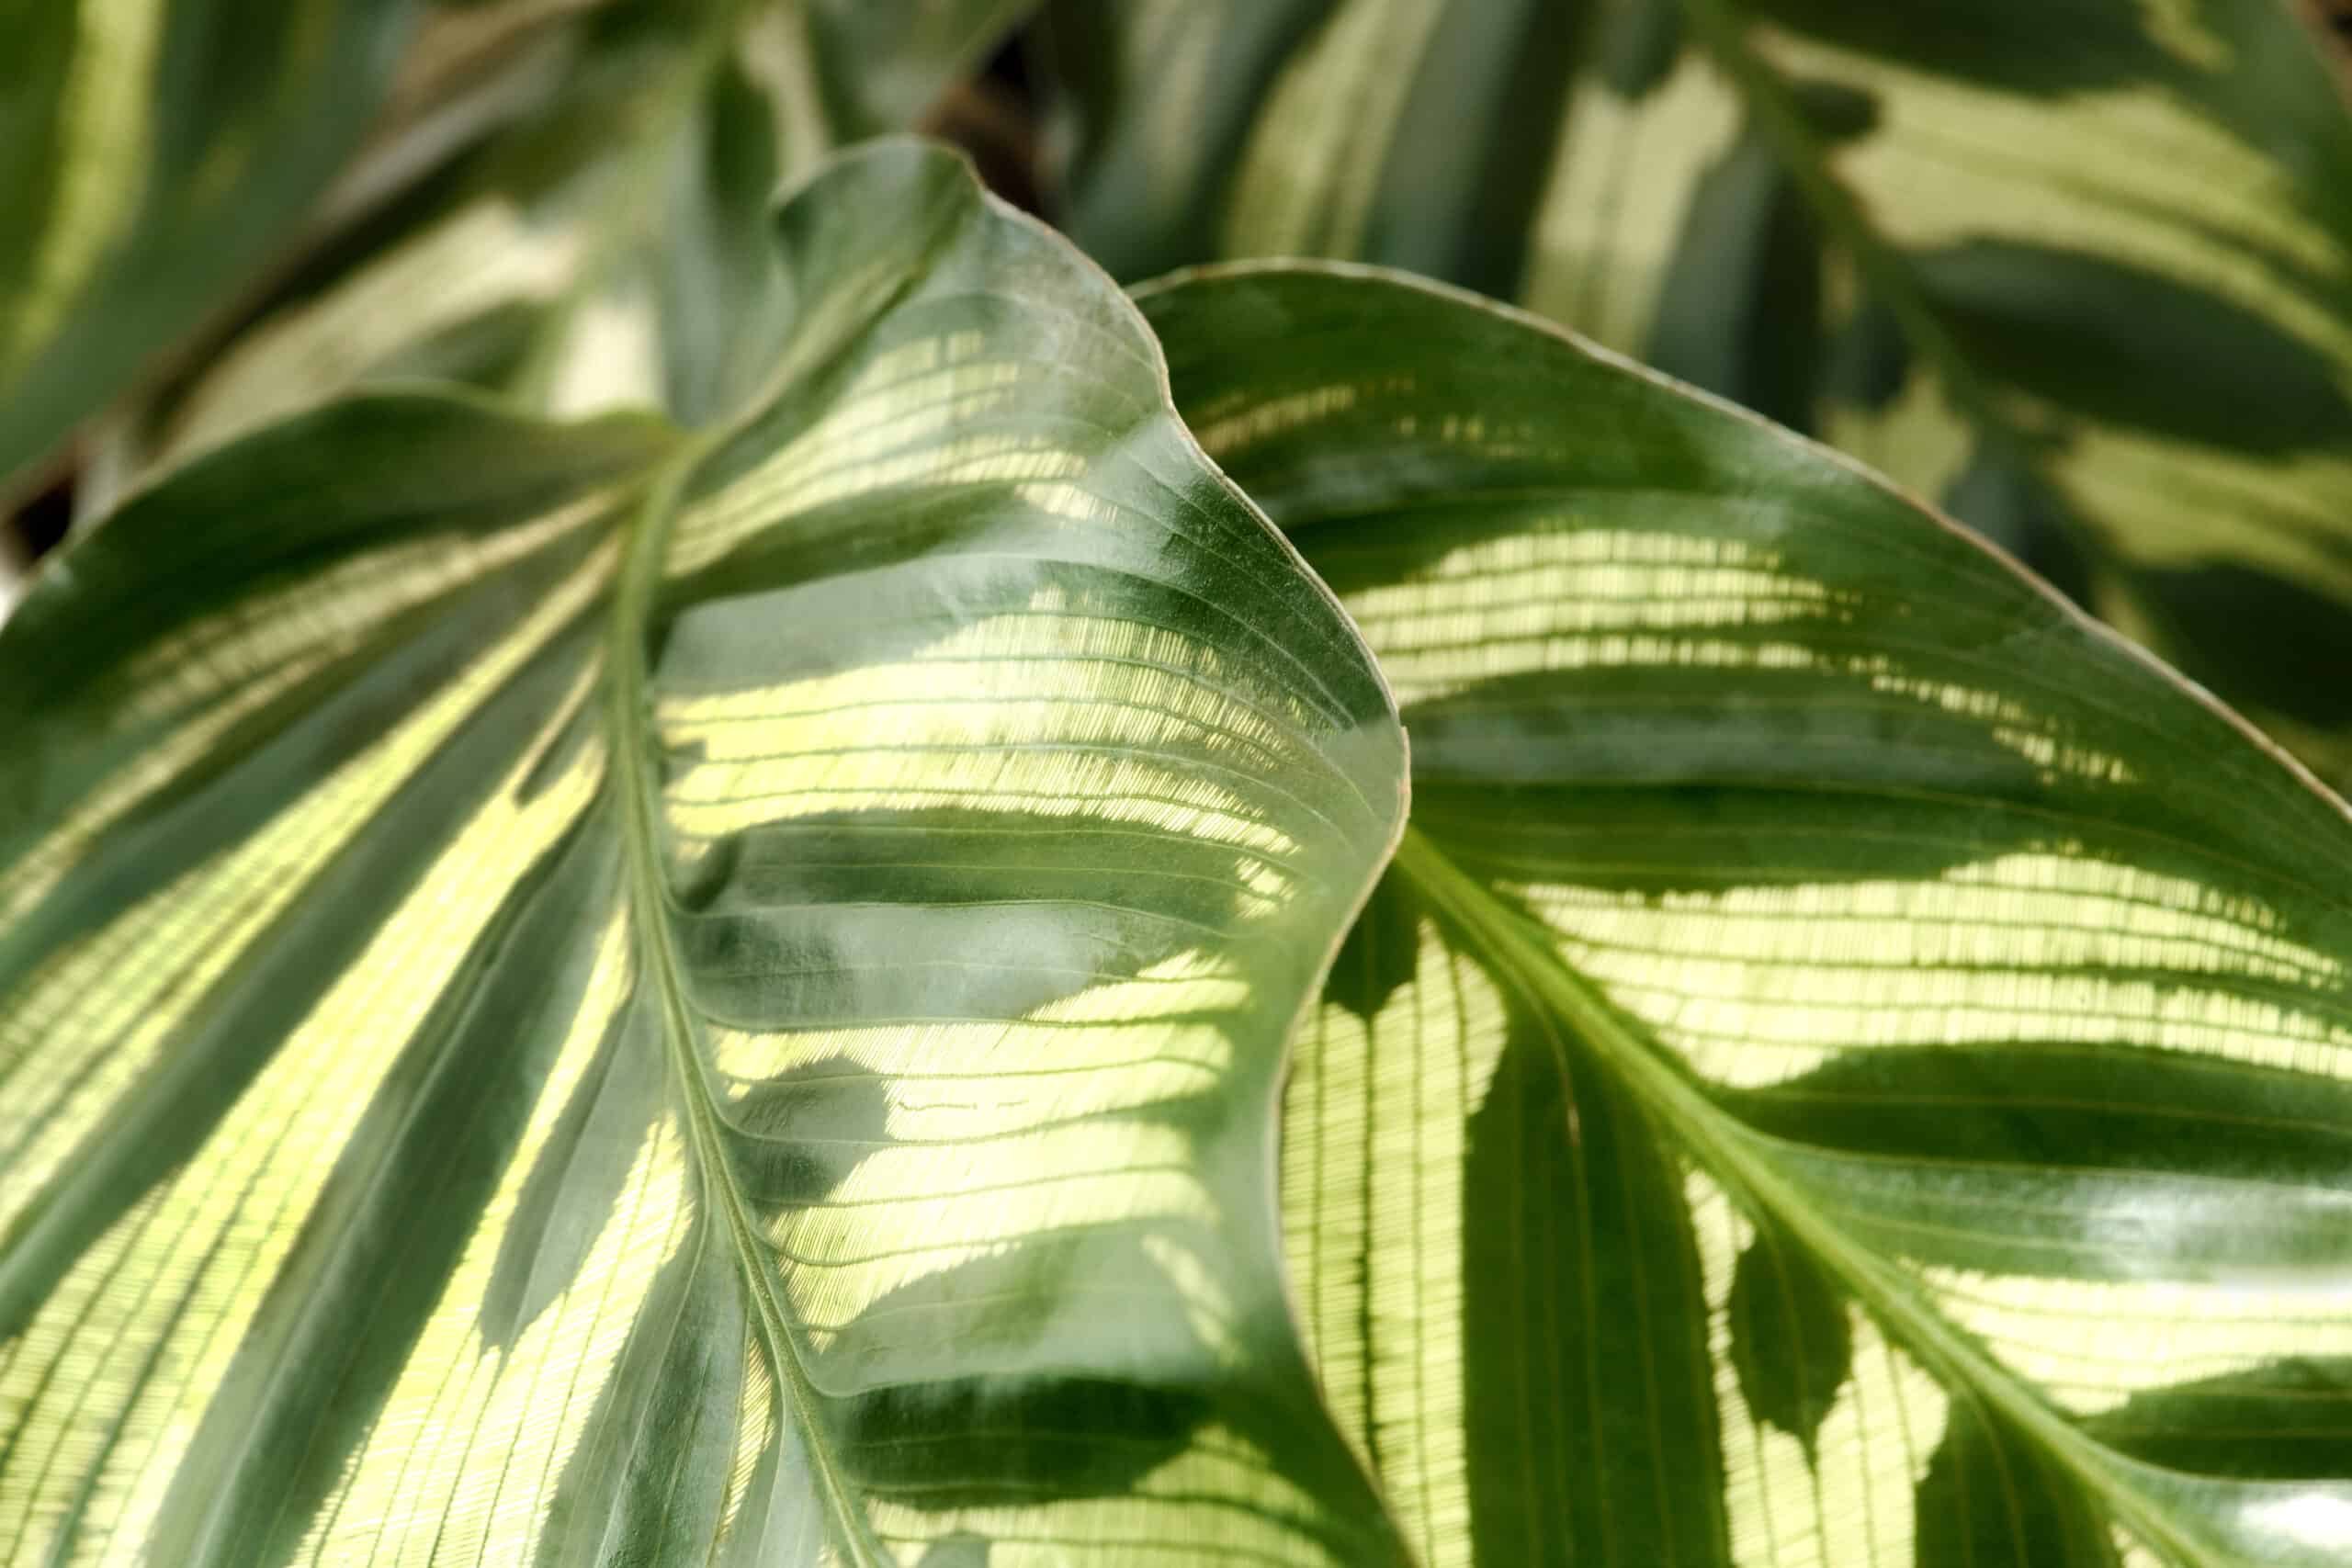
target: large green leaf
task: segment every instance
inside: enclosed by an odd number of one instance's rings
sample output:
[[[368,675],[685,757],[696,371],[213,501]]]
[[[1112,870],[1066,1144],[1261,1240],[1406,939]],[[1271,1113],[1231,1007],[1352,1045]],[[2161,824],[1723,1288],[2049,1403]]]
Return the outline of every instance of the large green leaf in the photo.
[[[2244,706],[2337,778],[2352,764],[2352,693],[2336,676],[2352,649],[2352,120],[2342,92],[2287,0],[1150,0],[1108,8],[1072,0],[1056,13],[1087,130],[1071,172],[1071,232],[1125,277],[1217,256],[1319,254],[1400,265],[1503,297],[1843,447],[2009,546],[2052,579]]]
[[[429,378],[464,380],[566,415],[652,403],[694,424],[737,411],[771,362],[788,303],[762,221],[776,188],[803,179],[832,148],[879,130],[910,126],[976,50],[991,43],[1023,5],[967,0],[947,6],[897,0],[855,9],[760,0],[684,6],[677,0],[606,0],[571,26],[566,57],[529,113],[469,152],[458,167],[322,258],[193,381],[146,412],[115,453],[117,483],[148,479],[224,439],[356,387]],[[114,502],[116,483],[96,492],[100,509]]]
[[[404,39],[413,0],[4,0],[0,10],[0,495],[164,349],[201,322],[282,238],[360,138]]]
[[[456,397],[369,395],[199,457],[53,561],[0,641],[0,1558],[12,1563],[922,1564],[1403,1562],[1367,1479],[1320,1407],[1282,1291],[1271,1147],[1281,1050],[1399,825],[1402,746],[1385,689],[1332,600],[1184,434],[1150,336],[1114,286],[1046,231],[988,200],[953,156],[892,141],[835,164],[775,224],[796,308],[765,400],[729,429],[692,441],[639,418],[551,426]]]
[[[1413,825],[1298,1043],[1282,1158],[1288,1250],[1329,1397],[1375,1466],[1425,1563],[2085,1568],[2116,1562],[2317,1568],[2352,1554],[2352,828],[2344,807],[2240,723],[1956,528],[1826,452],[1472,298],[1378,276],[1304,266],[1220,270],[1144,292],[1187,421],[1339,593],[1383,662],[1412,740]]]

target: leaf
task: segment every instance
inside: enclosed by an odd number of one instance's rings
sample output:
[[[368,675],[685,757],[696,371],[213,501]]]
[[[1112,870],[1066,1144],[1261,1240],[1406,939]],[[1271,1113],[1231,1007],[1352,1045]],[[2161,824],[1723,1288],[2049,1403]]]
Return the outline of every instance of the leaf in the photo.
[[[983,64],[991,48],[1012,32],[1038,0],[805,0],[804,24],[829,119],[844,139],[867,136],[910,125],[931,109],[946,83]]]
[[[2352,600],[2352,113],[2295,7],[2271,0],[1929,0],[1896,7],[1864,0],[1152,0],[1109,9],[1073,0],[1053,12],[1085,111],[1070,168],[1070,232],[1126,278],[1215,258],[1314,254],[1403,266],[1506,299],[1828,441],[1954,512],[2272,728],[2334,780],[2352,765],[2352,700],[2332,676]]]
[[[1325,1385],[1427,1563],[2262,1565],[2335,1564],[2352,1551],[2352,1461],[2324,1429],[2352,1331],[2352,828],[2344,807],[2239,722],[1961,531],[1834,455],[1476,298],[1355,267],[1264,264],[1210,270],[1141,291],[1187,422],[1330,583],[1382,660],[1412,740],[1413,824],[1297,1045],[1283,1145],[1286,1247]]]
[[[231,437],[361,386],[446,378],[505,392],[551,412],[577,414],[653,403],[690,425],[739,412],[773,359],[789,307],[763,226],[774,193],[808,176],[831,148],[878,131],[909,127],[975,49],[991,40],[1018,6],[866,4],[854,23],[822,7],[738,3],[681,7],[673,0],[605,0],[571,28],[568,55],[528,113],[469,150],[451,169],[302,276],[199,377],[147,410],[118,459],[141,483]]]
[[[762,7],[740,28],[737,6],[694,10],[642,0],[603,7],[545,103],[382,220],[368,241],[332,256],[229,346],[201,378],[149,411],[134,465],[146,481],[220,442],[359,386],[449,379],[507,393],[547,412],[571,414],[651,404],[695,423],[740,411],[755,378],[773,363],[788,304],[763,223],[790,133],[775,113],[786,84],[772,94],[751,74],[761,53],[788,47],[779,8]],[[822,149],[796,148],[803,174]]]
[[[7,0],[0,25],[10,45],[0,63],[0,493],[18,484],[83,420],[119,393],[157,352],[196,328],[268,256],[360,138],[408,31],[409,0]]]
[[[831,165],[775,220],[796,310],[766,398],[699,439],[636,416],[559,426],[458,396],[368,395],[266,430],[192,463],[57,558],[0,642],[0,1558],[243,1568],[362,1561],[534,1564],[1131,1562],[1196,1553],[1335,1565],[1403,1561],[1369,1483],[1320,1408],[1281,1290],[1270,1148],[1282,1046],[1398,829],[1402,749],[1385,689],[1330,598],[1184,435],[1149,334],[1111,283],[933,148],[889,141]]]

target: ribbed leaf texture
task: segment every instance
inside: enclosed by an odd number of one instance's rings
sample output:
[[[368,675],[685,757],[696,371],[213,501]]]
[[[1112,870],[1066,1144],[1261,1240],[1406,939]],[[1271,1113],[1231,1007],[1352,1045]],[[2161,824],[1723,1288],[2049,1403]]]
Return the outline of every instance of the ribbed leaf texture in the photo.
[[[2335,783],[2352,775],[2352,697],[2337,675],[2352,652],[2352,111],[2300,7],[2280,0],[1138,0],[1116,6],[1069,0],[1052,14],[1086,130],[1070,172],[1070,232],[1125,278],[1214,258],[1311,254],[1396,265],[1517,301],[1606,344],[1836,444],[2003,543],[2070,593],[2263,722]]]
[[[1412,742],[1413,825],[1296,1045],[1282,1161],[1287,1250],[1327,1390],[1428,1565],[2316,1568],[2352,1560],[2352,826],[2344,808],[2247,728],[1962,532],[1829,453],[1466,296],[1356,271],[1272,266],[1216,272],[1143,294],[1193,428],[1340,593],[1392,680]]]
[[[258,434],[190,463],[55,560],[0,639],[0,1560],[24,1564],[918,1564],[1405,1561],[1366,1477],[1320,1406],[1283,1296],[1271,1173],[1281,1049],[1399,828],[1402,747],[1385,687],[1333,601],[1185,435],[1149,333],[1111,282],[933,148],[889,141],[832,165],[775,220],[795,316],[752,412],[694,440],[640,418],[552,425],[452,396],[368,396]]]

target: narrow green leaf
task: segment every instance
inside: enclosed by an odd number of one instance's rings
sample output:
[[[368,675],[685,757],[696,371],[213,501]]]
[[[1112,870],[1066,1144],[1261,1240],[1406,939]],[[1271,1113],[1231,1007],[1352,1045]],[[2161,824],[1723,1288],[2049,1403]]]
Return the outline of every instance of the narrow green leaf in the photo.
[[[2297,7],[2281,0],[1592,0],[1531,7],[1516,0],[1341,0],[1283,6],[1245,0],[1150,0],[1108,10],[1075,0],[1054,12],[1085,110],[1069,175],[1072,234],[1125,277],[1221,257],[1319,255],[1403,266],[1504,298],[1834,444],[1946,507],[2267,726],[2334,780],[2352,765],[2352,701],[2338,680],[2352,604],[2352,113]]]
[[[822,7],[735,3],[680,7],[672,0],[604,0],[566,32],[567,52],[529,113],[468,152],[457,165],[301,276],[199,377],[145,409],[117,458],[135,482],[149,482],[198,451],[357,387],[448,379],[509,393],[549,412],[574,415],[625,406],[659,406],[691,426],[739,413],[773,362],[790,306],[766,223],[773,197],[807,176],[832,148],[876,131],[910,127],[956,70],[1003,29],[1016,6],[866,5],[854,23]]]
[[[773,220],[793,312],[764,395],[743,418],[696,439],[645,419],[550,425],[470,398],[379,394],[336,404],[198,457],[54,559],[0,645],[0,1560],[236,1568],[378,1561],[559,1565],[1241,1561],[1404,1563],[1372,1484],[1319,1404],[1280,1281],[1271,1143],[1283,1047],[1399,827],[1403,750],[1385,688],[1334,602],[1184,434],[1151,336],[1112,283],[934,148],[891,141],[831,165]]]
[[[1382,661],[1412,739],[1414,825],[1308,1030],[1286,1102],[1283,1182],[1289,1252],[1326,1387],[1429,1563],[2173,1563],[2184,1568],[2318,1568],[2352,1552],[2352,1465],[2303,1436],[2288,1395],[2308,1367],[2340,1367],[2352,1336],[2352,825],[2344,807],[2245,726],[1964,534],[1838,457],[1474,297],[1358,268],[1273,264],[1206,270],[1142,290],[1187,420],[1339,593]],[[1512,1529],[1511,1482],[1542,1528]]]
[[[360,138],[409,31],[411,0],[7,0],[0,14],[0,494],[19,481],[82,422],[119,394],[153,358],[198,325],[270,255]]]

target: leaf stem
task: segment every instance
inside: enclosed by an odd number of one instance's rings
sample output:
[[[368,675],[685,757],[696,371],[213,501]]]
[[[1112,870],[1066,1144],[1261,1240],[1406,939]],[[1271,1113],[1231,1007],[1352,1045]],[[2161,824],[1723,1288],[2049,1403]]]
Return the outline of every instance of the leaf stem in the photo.
[[[660,853],[659,784],[650,769],[650,680],[646,659],[651,609],[678,493],[711,443],[693,441],[657,473],[628,533],[616,583],[608,651],[609,739],[616,772],[629,902],[646,981],[658,987],[663,1031],[706,1201],[724,1222],[773,1366],[798,1419],[819,1493],[832,1524],[835,1543],[856,1568],[887,1568],[892,1561],[853,1496],[828,1446],[819,1416],[820,1393],[775,1286],[764,1234],[754,1221],[727,1158],[716,1108],[717,1092],[692,1010],[668,914],[672,900]]]

